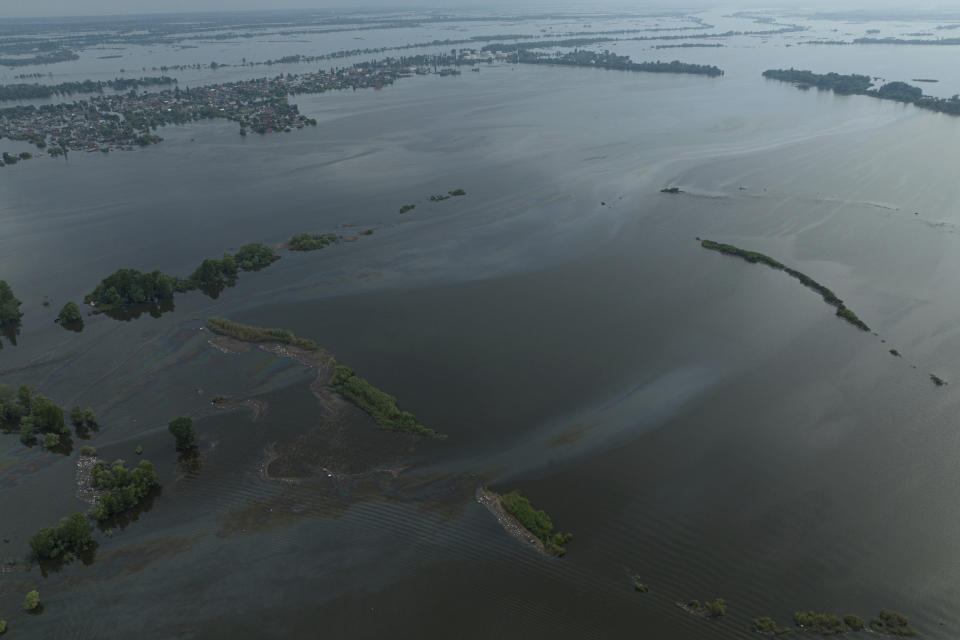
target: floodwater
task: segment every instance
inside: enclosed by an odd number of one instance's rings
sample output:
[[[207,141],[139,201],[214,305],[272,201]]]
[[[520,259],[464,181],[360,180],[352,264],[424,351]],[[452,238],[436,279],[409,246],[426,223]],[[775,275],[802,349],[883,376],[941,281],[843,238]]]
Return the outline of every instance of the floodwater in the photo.
[[[960,120],[874,99],[801,91],[759,77],[771,65],[880,74],[851,48],[833,47],[836,67],[824,67],[824,48],[768,46],[769,55],[730,48],[668,52],[689,61],[708,60],[728,70],[722,79],[499,64],[454,78],[414,77],[386,89],[297,97],[301,110],[320,124],[304,131],[241,139],[231,123],[209,122],[162,130],[163,144],[134,152],[35,159],[0,171],[0,272],[24,303],[24,323],[15,345],[2,339],[0,382],[33,385],[62,405],[94,406],[103,426],[91,441],[105,458],[135,461],[137,444],[157,466],[164,488],[132,522],[102,534],[93,561],[48,571],[15,569],[0,575],[0,616],[12,623],[8,637],[157,638],[308,637],[609,637],[630,632],[654,638],[747,638],[750,619],[770,615],[786,626],[798,608],[873,617],[882,607],[904,612],[924,638],[954,637],[960,593],[956,364],[960,358],[957,151]],[[297,231],[356,233],[369,227],[375,233],[313,253],[290,254],[211,299],[197,293],[178,296],[173,312],[125,321],[90,316],[80,335],[54,325],[57,310],[121,266],[187,275],[200,261],[249,242],[280,243]],[[381,432],[355,411],[340,434],[309,439],[330,411],[309,391],[313,371],[259,350],[230,355],[209,347],[203,322],[211,315],[286,329],[316,340],[448,439],[418,443]],[[31,533],[75,511],[73,459],[25,447],[9,434],[0,446],[0,557],[22,558]],[[509,536],[472,496],[480,482],[502,491],[518,488],[574,537],[563,559],[542,557]],[[877,334],[861,332],[839,320],[817,295],[781,273],[699,248],[700,236],[769,254],[832,288]],[[324,468],[285,481],[264,477],[271,450],[299,444],[357,450],[361,472],[345,477]],[[178,460],[164,425],[181,413],[195,418],[202,445],[197,460]],[[689,616],[676,600],[726,598],[730,615],[714,622]],[[900,69],[918,68],[949,52],[898,48]],[[213,394],[258,400],[266,412],[214,409]],[[45,609],[38,617],[18,611],[24,592],[38,587]],[[427,196],[457,188],[468,195],[434,204]],[[652,588],[646,595],[633,591],[634,574]],[[930,372],[954,384],[936,388]]]

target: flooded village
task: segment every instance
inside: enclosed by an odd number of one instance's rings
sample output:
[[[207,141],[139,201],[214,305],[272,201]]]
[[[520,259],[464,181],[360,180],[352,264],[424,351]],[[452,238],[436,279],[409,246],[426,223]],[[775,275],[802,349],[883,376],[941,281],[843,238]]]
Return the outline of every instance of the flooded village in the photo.
[[[392,57],[314,73],[292,74],[191,88],[176,88],[150,92],[136,92],[97,95],[84,100],[44,105],[21,105],[0,109],[0,137],[30,142],[51,156],[63,155],[71,151],[108,152],[114,150],[127,150],[160,142],[162,138],[156,134],[157,128],[170,124],[182,124],[201,119],[222,118],[238,122],[241,135],[288,131],[317,123],[299,112],[296,104],[289,103],[290,96],[337,90],[379,88],[415,74],[457,75],[459,71],[454,67],[463,61],[462,57],[443,55]]]

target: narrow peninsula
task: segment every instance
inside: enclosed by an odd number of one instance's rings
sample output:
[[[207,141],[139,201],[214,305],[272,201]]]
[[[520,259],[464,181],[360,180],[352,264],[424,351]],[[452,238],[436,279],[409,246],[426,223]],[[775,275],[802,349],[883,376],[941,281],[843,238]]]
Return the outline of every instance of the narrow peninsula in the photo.
[[[739,257],[751,263],[762,263],[774,269],[782,271],[798,280],[805,286],[819,293],[826,303],[836,308],[836,315],[840,317],[859,329],[869,331],[869,327],[857,317],[855,313],[845,306],[842,300],[835,295],[831,290],[804,274],[783,264],[776,260],[763,254],[742,249],[731,245],[719,243],[709,240],[702,240],[700,244],[703,248],[734,256]]]
[[[874,89],[872,80],[869,76],[857,74],[844,75],[835,73],[817,74],[807,70],[792,69],[772,69],[764,71],[762,75],[766,78],[791,83],[798,88],[805,90],[814,87],[843,95],[863,95],[875,98],[912,104],[919,108],[951,115],[960,115],[960,96],[955,95],[950,98],[940,98],[923,94],[922,89],[900,81],[893,81]]]

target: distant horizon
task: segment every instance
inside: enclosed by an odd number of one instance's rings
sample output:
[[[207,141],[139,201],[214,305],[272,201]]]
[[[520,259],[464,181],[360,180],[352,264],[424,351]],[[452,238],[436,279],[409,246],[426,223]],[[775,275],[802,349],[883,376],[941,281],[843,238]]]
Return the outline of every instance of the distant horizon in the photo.
[[[883,0],[863,4],[845,3],[841,6],[826,0],[811,0],[802,7],[789,0],[744,0],[740,2],[723,2],[712,0],[686,0],[678,5],[667,0],[639,2],[612,0],[600,6],[594,5],[587,8],[570,0],[524,0],[521,6],[509,0],[488,0],[482,3],[475,0],[424,0],[409,4],[396,0],[365,0],[361,7],[340,1],[324,5],[315,0],[286,0],[285,6],[264,8],[261,0],[168,0],[160,12],[152,2],[144,0],[36,0],[32,3],[0,8],[0,19],[21,20],[70,20],[96,18],[156,17],[174,15],[242,14],[247,13],[274,14],[302,12],[333,12],[362,13],[372,11],[477,11],[493,9],[500,11],[507,9],[517,14],[533,10],[542,11],[589,13],[608,10],[668,10],[680,12],[693,12],[716,8],[761,10],[765,9],[788,10],[795,12],[818,12],[830,14],[883,13],[893,16],[960,16],[960,8],[945,6],[932,0],[926,3],[906,7],[898,0]]]

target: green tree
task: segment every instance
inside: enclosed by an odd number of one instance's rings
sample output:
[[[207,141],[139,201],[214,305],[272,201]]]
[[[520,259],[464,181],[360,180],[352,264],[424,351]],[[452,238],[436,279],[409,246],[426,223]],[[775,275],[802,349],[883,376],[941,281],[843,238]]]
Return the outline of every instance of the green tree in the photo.
[[[21,301],[15,297],[8,283],[4,280],[0,280],[0,325],[17,322],[23,315],[20,309]]]
[[[4,634],[7,630],[7,622],[4,620],[0,619],[0,635]]]
[[[72,325],[82,323],[83,321],[82,315],[79,306],[75,303],[71,301],[65,304],[58,314],[58,322],[63,325]]]
[[[193,426],[192,420],[188,417],[180,416],[169,423],[168,428],[170,432],[174,437],[176,442],[176,449],[180,451],[188,450],[194,447],[196,435]]]
[[[23,608],[28,611],[34,611],[38,607],[40,602],[39,593],[37,590],[33,590],[27,593],[24,601]]]

